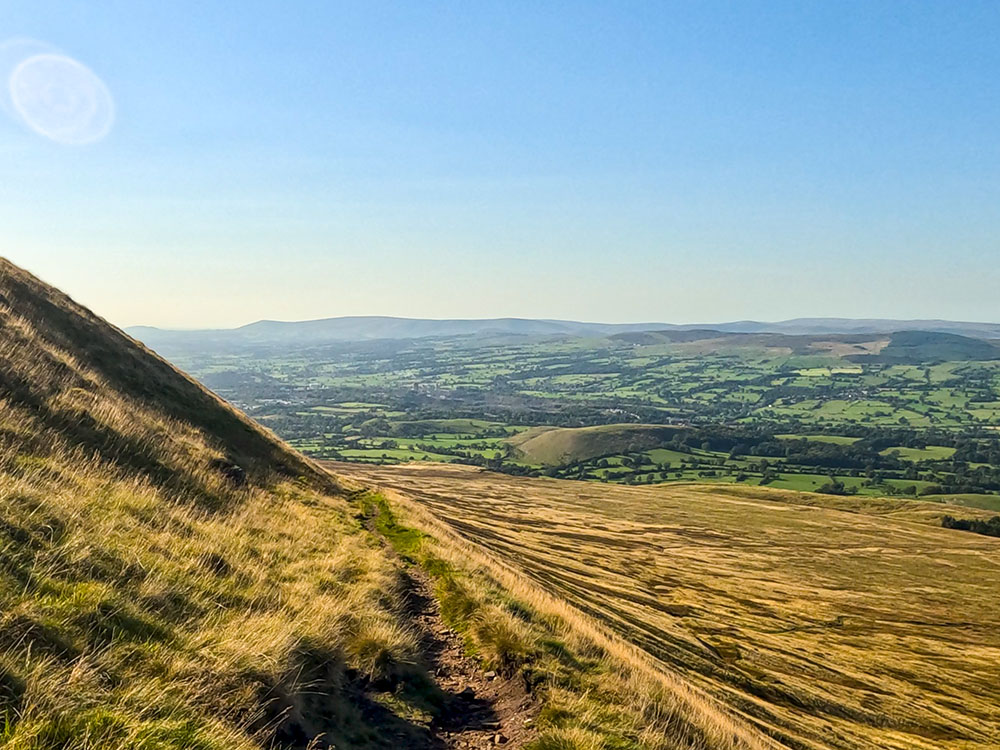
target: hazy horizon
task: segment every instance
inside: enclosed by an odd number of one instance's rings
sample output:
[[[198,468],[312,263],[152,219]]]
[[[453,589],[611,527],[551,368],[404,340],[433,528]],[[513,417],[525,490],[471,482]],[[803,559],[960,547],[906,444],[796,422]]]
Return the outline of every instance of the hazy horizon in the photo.
[[[39,0],[8,3],[1,37],[0,150],[5,168],[0,204],[6,255],[120,326],[233,327],[260,319],[301,320],[364,314],[435,318],[521,317],[575,320],[678,322],[843,317],[985,321],[1000,319],[996,255],[1000,224],[1000,97],[996,96],[1000,51],[994,42],[1000,7],[990,3],[549,3],[365,3],[246,3],[239,11],[185,1],[166,7]]]
[[[431,321],[435,322],[511,320],[602,325],[634,325],[701,326],[709,329],[713,326],[746,323],[769,325],[776,325],[801,321],[835,321],[839,320],[857,322],[884,320],[898,322],[936,322],[977,325],[1000,325],[999,321],[963,321],[935,318],[853,318],[841,316],[829,316],[817,317],[807,316],[778,320],[764,320],[745,318],[737,318],[725,320],[707,320],[684,322],[664,320],[581,320],[561,318],[531,318],[523,316],[509,316],[454,318],[424,318],[404,315],[398,316],[372,315],[359,315],[331,316],[298,320],[288,320],[264,318],[245,322],[234,326],[220,327],[171,327],[140,324],[121,326],[126,329],[141,329],[146,328],[182,332],[190,331],[235,330],[259,324],[293,324],[312,323],[348,319],[382,319],[406,321]]]

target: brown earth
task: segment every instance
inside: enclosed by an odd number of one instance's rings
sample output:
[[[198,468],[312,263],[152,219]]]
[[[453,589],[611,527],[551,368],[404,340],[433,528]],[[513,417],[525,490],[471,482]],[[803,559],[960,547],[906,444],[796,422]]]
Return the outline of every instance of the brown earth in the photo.
[[[447,748],[491,748],[498,746],[521,748],[537,736],[534,724],[539,706],[537,700],[529,694],[523,681],[518,677],[507,679],[494,672],[484,671],[476,660],[466,654],[462,637],[443,622],[437,602],[433,595],[431,583],[422,571],[410,570],[409,575],[413,585],[409,595],[413,624],[419,633],[428,668],[445,697],[445,704],[440,716],[431,725],[432,747]]]

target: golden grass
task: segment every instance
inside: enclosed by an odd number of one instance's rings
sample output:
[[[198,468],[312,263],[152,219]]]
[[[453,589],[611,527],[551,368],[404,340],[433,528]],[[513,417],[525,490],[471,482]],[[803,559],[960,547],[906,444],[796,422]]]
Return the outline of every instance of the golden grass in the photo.
[[[111,327],[6,262],[0,260],[0,745],[10,749],[259,748],[278,744],[304,745],[316,737],[338,746],[385,747],[408,732],[415,737],[426,730],[373,705],[381,692],[426,685],[415,637],[406,624],[400,566],[357,521],[347,500],[329,492],[334,483],[278,440]],[[226,473],[236,459],[246,477]]]
[[[405,610],[403,565],[360,521],[364,502],[349,503],[326,474],[173,368],[68,299],[0,259],[0,746],[14,750],[123,750],[127,748],[402,747],[429,743],[426,723],[438,699]],[[635,489],[517,479],[446,467],[381,469],[341,467],[367,482],[385,483],[411,526],[392,529],[391,540],[432,574],[443,611],[487,667],[529,681],[541,703],[536,750],[759,750],[776,747],[984,748],[997,744],[997,541],[908,523],[903,507],[807,508],[791,494],[737,496],[703,488]]]
[[[439,536],[457,539],[456,547],[494,574],[518,597],[560,615],[603,647],[616,663],[634,665],[645,681],[657,674],[682,719],[709,725],[711,713],[738,726],[744,719],[789,747],[842,748],[993,748],[1000,738],[1000,541],[909,520],[931,520],[948,509],[929,504],[832,499],[831,509],[816,495],[676,485],[636,488],[508,477],[460,467],[421,464],[398,467],[336,465],[336,472],[386,491]],[[601,636],[609,630],[625,639],[617,645]]]
[[[402,605],[396,567],[352,520],[345,502],[290,485],[242,491],[239,505],[223,513],[181,503],[141,480],[108,479],[103,470],[74,465],[71,486],[65,482],[71,469],[55,460],[45,467],[0,475],[0,523],[4,531],[4,574],[0,580],[0,663],[9,695],[0,694],[0,712],[7,717],[2,744],[12,748],[81,747],[260,747],[279,737],[325,735],[329,738],[363,745],[369,728],[344,690],[351,669],[367,677],[364,684],[401,678],[416,667],[418,655],[413,634],[400,625]]]
[[[403,565],[359,519],[360,504],[347,501],[327,474],[118,331],[5,261],[0,260],[0,745],[11,750],[240,749],[275,747],[403,747],[433,744],[425,724],[442,706],[406,612]],[[638,666],[642,655],[590,623],[513,572],[496,578],[471,569],[461,549],[404,529],[395,541],[415,541],[435,555],[437,590],[444,614],[460,627],[485,666],[530,680],[543,704],[536,749],[755,750],[766,746],[752,730],[688,688]]]
[[[379,529],[409,558],[422,563],[429,571],[447,570],[438,582],[438,594],[446,620],[465,632],[473,651],[485,660],[487,666],[509,672],[517,665],[543,703],[537,750],[641,747],[653,750],[763,750],[782,746],[750,725],[738,711],[727,709],[704,691],[665,669],[644,652],[561,598],[552,595],[516,565],[509,564],[463,536],[410,499],[412,494],[397,492],[383,485],[380,497],[390,499],[383,512],[401,515],[405,525],[397,528],[395,520]],[[373,478],[360,466],[332,464],[345,484]]]

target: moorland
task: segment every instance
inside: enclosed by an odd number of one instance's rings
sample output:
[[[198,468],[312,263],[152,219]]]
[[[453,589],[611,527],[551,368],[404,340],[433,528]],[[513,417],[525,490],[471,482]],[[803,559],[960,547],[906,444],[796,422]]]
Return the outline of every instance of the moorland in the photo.
[[[626,487],[497,475],[471,467],[417,464],[403,466],[335,465],[336,471],[383,490],[390,498],[430,514],[456,534],[525,572],[534,582],[642,648],[668,672],[679,673],[747,717],[788,748],[991,749],[1000,741],[1000,611],[994,594],[1000,584],[999,540],[940,528],[940,506],[917,501],[827,497],[773,489],[676,484],[647,487]]]
[[[441,441],[433,455],[464,466],[378,454],[319,465],[114,327],[11,264],[0,260],[0,744],[13,750],[407,748],[526,748],[530,750],[742,750],[836,748],[982,749],[997,746],[997,541],[990,510],[898,497],[866,497],[836,482],[810,494],[763,486],[795,473],[791,458],[883,457],[875,472],[915,471],[912,481],[976,480],[985,484],[959,499],[988,506],[989,460],[972,470],[968,450],[990,451],[989,420],[971,413],[984,386],[964,373],[991,371],[990,342],[932,333],[850,341],[831,339],[866,351],[823,373],[778,374],[778,378],[836,378],[831,370],[861,365],[863,377],[902,378],[899,367],[921,368],[925,395],[937,387],[956,394],[952,422],[930,426],[801,425],[720,419],[644,402],[631,370],[632,388],[589,405],[572,390],[525,404],[523,393],[462,413],[461,401],[491,400],[490,389],[440,387],[428,395],[410,373],[409,393],[373,385],[378,377],[403,378],[397,362],[344,358],[338,366],[364,378],[323,409],[315,408],[324,388],[289,380],[283,398],[259,404],[311,429],[328,415],[347,429],[323,434],[332,451],[423,451],[410,437]],[[649,344],[643,339],[521,341],[544,360],[555,346],[582,350],[573,367],[583,371],[596,346],[616,347],[615,364]],[[216,374],[240,382],[249,354],[209,352]],[[464,350],[469,340],[407,343],[431,367],[427,346]],[[955,359],[913,366],[899,357],[928,357],[927,344]],[[287,352],[260,356],[255,377],[290,360]],[[512,373],[523,367],[504,340],[500,351]],[[746,358],[756,367],[775,366],[771,350]],[[637,479],[651,456],[660,459],[654,480]],[[896,477],[864,474],[868,493]],[[767,453],[774,444],[796,447],[781,460]],[[688,359],[725,357],[716,344]],[[621,464],[628,476],[587,476]],[[728,452],[719,440],[759,440]],[[697,331],[678,343],[704,347]],[[701,483],[675,481],[694,471]],[[312,352],[299,365],[318,367]]]
[[[488,748],[500,743],[513,747],[756,750],[772,746],[763,734],[674,675],[635,666],[615,651],[613,642],[528,584],[509,590],[485,569],[471,569],[462,553],[424,531],[399,527],[384,499],[327,472],[120,331],[26,272],[0,258],[0,746],[14,750],[229,750],[352,748]],[[408,541],[398,553],[388,542]]]

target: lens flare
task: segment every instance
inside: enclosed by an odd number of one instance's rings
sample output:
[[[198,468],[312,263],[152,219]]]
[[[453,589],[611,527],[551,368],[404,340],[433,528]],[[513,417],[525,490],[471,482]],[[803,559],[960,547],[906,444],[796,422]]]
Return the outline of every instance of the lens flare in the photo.
[[[78,61],[57,51],[45,48],[41,43],[20,42],[15,45],[7,44],[3,61],[7,74],[7,88],[4,105],[9,114],[35,132],[61,144],[80,145],[93,143],[105,137],[113,127],[115,111],[113,99],[106,85],[95,73]]]

